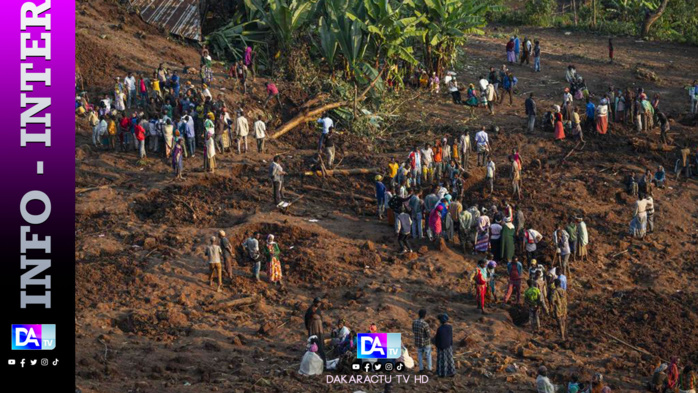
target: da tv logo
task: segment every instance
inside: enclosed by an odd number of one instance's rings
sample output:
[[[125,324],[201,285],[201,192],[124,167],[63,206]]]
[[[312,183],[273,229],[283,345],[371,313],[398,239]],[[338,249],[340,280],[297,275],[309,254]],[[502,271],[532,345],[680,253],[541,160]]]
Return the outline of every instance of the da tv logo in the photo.
[[[401,350],[402,346],[400,333],[358,333],[358,349],[357,358],[364,359],[368,358],[381,359],[398,359],[401,355]]]
[[[12,324],[12,350],[53,350],[56,346],[56,325],[52,324],[20,324],[16,325]]]

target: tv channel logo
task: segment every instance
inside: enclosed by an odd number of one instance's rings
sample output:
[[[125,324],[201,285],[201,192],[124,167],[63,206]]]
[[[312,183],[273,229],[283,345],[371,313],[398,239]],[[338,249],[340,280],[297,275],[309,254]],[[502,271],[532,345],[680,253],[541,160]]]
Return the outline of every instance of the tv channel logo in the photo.
[[[12,350],[53,350],[56,346],[56,325],[52,324],[12,324]]]
[[[398,359],[401,355],[401,350],[402,346],[400,333],[358,333],[358,349],[357,358],[364,359],[370,358],[375,359]]]

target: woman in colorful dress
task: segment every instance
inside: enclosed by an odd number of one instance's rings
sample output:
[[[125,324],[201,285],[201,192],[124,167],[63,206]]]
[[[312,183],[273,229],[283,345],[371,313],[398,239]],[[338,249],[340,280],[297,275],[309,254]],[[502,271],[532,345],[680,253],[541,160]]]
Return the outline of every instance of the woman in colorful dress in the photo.
[[[555,141],[565,139],[565,134],[563,124],[563,118],[562,113],[558,112],[557,111],[554,115],[555,123]]]
[[[270,283],[281,284],[282,275],[282,271],[281,264],[279,259],[280,251],[278,244],[274,240],[274,235],[269,234],[266,241],[265,254],[267,257],[267,272]]]
[[[487,210],[483,208],[482,211],[482,215],[478,219],[477,228],[477,232],[475,244],[475,252],[487,252],[489,247],[490,227],[490,218],[486,214]]]
[[[172,168],[173,166],[175,176],[174,179],[183,180],[182,174],[183,166],[183,139],[180,138],[175,145],[172,154]]]

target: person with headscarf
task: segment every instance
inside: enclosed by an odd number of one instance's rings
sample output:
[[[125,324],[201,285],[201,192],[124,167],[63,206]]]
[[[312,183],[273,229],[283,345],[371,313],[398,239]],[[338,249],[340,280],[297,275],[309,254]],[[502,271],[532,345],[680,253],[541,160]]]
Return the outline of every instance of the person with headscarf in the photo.
[[[664,393],[666,389],[667,383],[667,377],[666,370],[668,369],[668,365],[666,363],[662,363],[654,370],[651,381],[647,384],[649,389],[652,393]]]
[[[521,263],[518,259],[518,257],[514,257],[513,259],[507,263],[508,285],[506,294],[504,298],[504,303],[507,304],[511,296],[514,295],[516,300],[515,304],[520,304],[521,292],[521,280],[523,271],[523,267]]]
[[[440,237],[442,233],[442,216],[444,208],[443,205],[439,204],[430,212],[429,217],[429,227],[432,235],[437,242]]]
[[[608,101],[606,98],[602,98],[599,104],[596,108],[596,114],[595,118],[596,124],[596,130],[599,134],[604,135],[608,132]]]
[[[172,154],[172,165],[174,172],[174,179],[183,180],[182,174],[183,168],[183,148],[182,139],[179,139],[174,148]]]
[[[555,141],[563,140],[566,136],[565,135],[563,123],[563,117],[561,113],[560,112],[556,112],[555,114],[554,112],[554,135]]]
[[[447,323],[449,319],[448,315],[445,313],[438,316],[438,318],[441,324],[437,330],[434,341],[437,351],[437,365],[436,369],[438,377],[451,377],[455,375],[455,364],[453,356],[453,337],[452,326]]]
[[[207,118],[204,123],[204,135],[202,136],[205,141],[204,146],[204,165],[205,171],[209,172],[214,173],[215,167],[215,159],[216,151],[214,138],[215,132],[214,122],[215,118],[214,114],[210,111],[207,115]]]
[[[484,207],[482,213],[478,220],[477,225],[477,231],[475,243],[475,252],[485,252],[489,249],[490,226],[490,218],[486,215],[487,211]]]
[[[470,83],[466,94],[467,98],[465,102],[465,105],[473,107],[477,107],[478,105],[478,99],[476,95],[475,90],[474,84]]]
[[[308,376],[313,375],[321,375],[324,369],[323,359],[318,355],[319,347],[318,343],[320,338],[314,335],[309,337],[307,343],[307,350],[302,359],[299,371],[300,374]]]
[[[282,271],[281,264],[279,259],[280,251],[278,244],[274,240],[274,235],[268,234],[266,241],[266,246],[264,250],[265,254],[267,258],[267,271],[268,277],[270,282],[277,284],[281,284],[282,276]]]
[[[514,225],[513,225],[511,217],[508,216],[504,218],[504,224],[501,231],[500,242],[499,255],[495,255],[500,261],[507,262],[511,261],[514,255],[515,251],[515,244],[514,239],[516,230]]]

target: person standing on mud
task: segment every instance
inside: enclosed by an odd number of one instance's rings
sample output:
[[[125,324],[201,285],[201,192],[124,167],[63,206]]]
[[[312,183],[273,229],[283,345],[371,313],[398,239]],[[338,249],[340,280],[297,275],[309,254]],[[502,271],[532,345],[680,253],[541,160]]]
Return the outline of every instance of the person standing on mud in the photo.
[[[540,326],[540,310],[542,303],[542,296],[540,291],[535,285],[533,280],[529,279],[527,283],[528,287],[524,293],[524,300],[529,310],[529,319],[530,323],[533,333],[538,333]]]
[[[486,269],[487,261],[486,259],[480,259],[478,263],[474,277],[474,281],[476,288],[476,293],[477,307],[481,312],[482,314],[486,314],[485,307],[485,300],[487,289],[488,282]]]
[[[561,286],[560,278],[556,278],[554,281],[555,288],[552,294],[552,299],[551,303],[553,316],[557,321],[561,336],[562,340],[566,341],[567,338],[566,333],[567,302],[567,293]]]
[[[431,371],[432,367],[431,348],[431,337],[429,324],[425,320],[427,312],[425,309],[420,309],[418,313],[418,319],[414,320],[412,326],[412,330],[414,337],[415,347],[417,348],[419,368],[420,373],[423,373],[425,369],[424,364],[426,361],[427,370]]]
[[[580,262],[588,261],[587,252],[587,245],[589,244],[589,240],[588,233],[586,225],[581,216],[576,218],[577,222],[578,233],[577,238],[577,249]]]
[[[525,112],[528,117],[528,124],[527,129],[529,133],[533,133],[535,126],[535,122],[537,113],[536,110],[536,103],[534,99],[534,93],[530,93],[528,98],[526,99],[525,104]]]
[[[523,273],[523,267],[517,256],[512,259],[514,260],[507,262],[508,281],[508,285],[506,293],[504,298],[503,303],[507,304],[512,296],[513,294],[515,297],[515,304],[520,304],[521,292],[521,280]]]
[[[461,165],[465,171],[469,166],[469,155],[471,148],[471,143],[469,134],[466,129],[461,135],[458,144],[458,148],[460,155],[461,161]],[[490,86],[488,83],[488,87]]]
[[[322,132],[319,139],[318,144],[318,153],[322,150],[325,138],[330,131],[330,128],[334,127],[334,122],[326,112],[322,117],[317,120],[317,123],[322,126]]]
[[[490,149],[489,138],[484,125],[481,130],[475,134],[475,140],[477,151],[477,166],[483,166],[487,164],[487,158],[489,154]]]
[[[517,200],[522,200],[521,189],[521,167],[520,160],[516,160],[513,155],[510,156],[511,166],[512,193],[513,197],[519,199]]]
[[[261,256],[259,246],[259,240],[260,236],[259,232],[255,232],[255,233],[243,242],[242,245],[246,256],[252,264],[252,274],[256,281],[260,281],[261,260]]]
[[[264,153],[264,146],[266,135],[266,125],[262,119],[262,114],[258,114],[258,120],[254,124],[254,129],[257,148],[258,153]]]
[[[557,228],[553,234],[553,241],[556,247],[556,258],[559,258],[561,270],[568,277],[570,276],[569,263],[569,257],[571,252],[569,242],[569,234],[563,228],[562,224],[558,224]],[[556,263],[553,261],[553,265]]]
[[[232,265],[233,257],[234,253],[230,242],[226,235],[225,231],[220,230],[218,235],[222,252],[223,266],[225,275],[230,279],[233,277],[232,272]]]
[[[395,223],[395,230],[397,237],[398,243],[401,248],[401,253],[412,252],[412,248],[409,242],[409,238],[411,233],[412,224],[412,220],[409,214],[405,210],[404,206],[400,207],[400,212],[396,218]]]
[[[609,38],[608,43],[609,59],[610,59],[609,63],[612,64],[613,64],[614,52],[614,48],[612,40],[612,38]]]
[[[310,315],[306,314],[306,326],[308,330],[309,337],[313,336],[317,336],[317,343],[318,349],[317,354],[321,357],[324,365],[326,362],[326,356],[324,348],[323,326],[322,315],[320,310],[321,302],[314,302],[310,310]],[[320,300],[317,297],[316,300]]]
[[[222,270],[221,261],[222,251],[221,247],[216,244],[216,237],[212,235],[210,239],[210,243],[205,249],[205,255],[207,258],[210,270],[209,281],[209,285],[213,287],[213,278],[216,274],[218,278],[218,283],[217,292],[222,292]]]
[[[273,189],[274,201],[277,205],[281,203],[283,196],[283,176],[286,174],[283,169],[280,163],[281,161],[281,156],[277,154],[274,158],[270,166],[269,175],[273,185]]]
[[[183,157],[184,151],[182,141],[180,138],[175,145],[172,154],[172,166],[174,171],[174,175],[175,175],[174,179],[178,180],[182,180],[184,179],[182,175],[183,169]]]
[[[236,120],[235,127],[235,133],[237,140],[237,148],[238,154],[247,153],[248,149],[248,143],[249,125],[248,121],[241,111],[240,111]]]
[[[536,39],[535,44],[535,45],[533,49],[534,65],[534,72],[539,72],[541,71],[540,60],[541,49],[540,48],[540,42]]]

